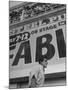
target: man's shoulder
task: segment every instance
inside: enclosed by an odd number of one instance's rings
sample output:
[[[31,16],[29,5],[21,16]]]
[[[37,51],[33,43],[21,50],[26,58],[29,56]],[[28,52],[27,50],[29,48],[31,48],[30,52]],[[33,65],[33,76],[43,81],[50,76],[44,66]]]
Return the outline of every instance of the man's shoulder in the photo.
[[[39,64],[34,67],[37,69],[43,69],[43,66]]]
[[[33,65],[32,70],[44,69],[43,68],[43,66],[39,64],[38,64],[34,66]]]

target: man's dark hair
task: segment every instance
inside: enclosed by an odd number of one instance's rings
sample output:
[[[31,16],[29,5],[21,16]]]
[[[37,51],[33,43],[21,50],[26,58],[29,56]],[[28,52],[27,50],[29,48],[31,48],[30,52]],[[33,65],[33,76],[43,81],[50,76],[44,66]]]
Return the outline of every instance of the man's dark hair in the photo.
[[[47,58],[42,58],[39,60],[39,64],[41,64],[44,60],[45,59]]]
[[[45,59],[41,58],[40,58],[39,63],[40,65],[42,61],[43,63],[43,60]]]

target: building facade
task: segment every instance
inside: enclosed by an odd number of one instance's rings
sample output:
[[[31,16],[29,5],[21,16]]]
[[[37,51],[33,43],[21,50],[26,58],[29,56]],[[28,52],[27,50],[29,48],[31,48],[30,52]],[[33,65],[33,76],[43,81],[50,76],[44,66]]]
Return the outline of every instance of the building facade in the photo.
[[[60,4],[46,3],[28,2],[24,2],[20,4],[9,9],[9,88],[22,88],[27,87],[27,83],[29,82],[29,73],[31,70],[33,66],[34,68],[36,64],[37,65],[40,59],[42,59],[46,58],[48,61],[48,65],[46,70],[45,71],[46,79],[48,80],[59,78],[63,80],[65,82],[61,84],[59,83],[58,85],[65,85],[66,69],[66,34],[66,5],[64,4]],[[54,84],[56,85],[58,84]],[[45,86],[47,86],[46,84]],[[46,80],[45,81],[46,83]]]

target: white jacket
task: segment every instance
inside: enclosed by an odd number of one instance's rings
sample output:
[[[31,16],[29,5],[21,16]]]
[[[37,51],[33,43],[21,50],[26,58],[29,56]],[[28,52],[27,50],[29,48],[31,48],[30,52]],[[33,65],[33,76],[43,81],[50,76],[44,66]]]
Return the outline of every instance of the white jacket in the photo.
[[[36,87],[40,87],[43,86],[44,82],[44,73],[43,66],[39,64],[37,66],[36,64],[33,68],[32,66],[32,69],[30,73],[29,80],[29,88],[31,85],[31,81],[33,76],[35,76],[36,80]]]

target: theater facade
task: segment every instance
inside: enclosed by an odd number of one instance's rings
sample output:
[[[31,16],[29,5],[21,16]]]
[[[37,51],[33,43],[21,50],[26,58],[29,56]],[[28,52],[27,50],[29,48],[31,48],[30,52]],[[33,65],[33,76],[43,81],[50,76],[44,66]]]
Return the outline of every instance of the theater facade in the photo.
[[[37,65],[40,59],[42,59],[46,58],[48,62],[48,65],[45,71],[45,86],[46,84],[47,86],[46,82],[48,82],[48,80],[55,80],[59,79],[60,81],[60,83],[54,85],[65,85],[66,83],[66,5],[64,4],[60,4],[46,3],[28,2],[21,2],[23,3],[14,6],[10,8],[9,9],[9,88],[26,88],[29,81],[29,72],[33,69],[31,68],[36,66],[34,65]],[[64,83],[61,84],[61,83],[62,79]],[[10,3],[11,5],[11,2]]]

